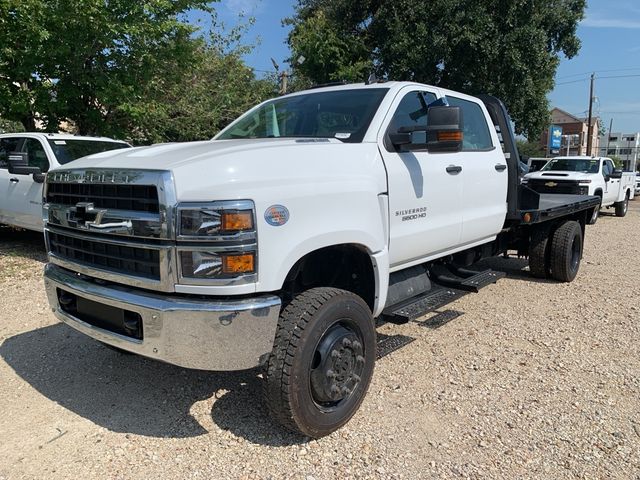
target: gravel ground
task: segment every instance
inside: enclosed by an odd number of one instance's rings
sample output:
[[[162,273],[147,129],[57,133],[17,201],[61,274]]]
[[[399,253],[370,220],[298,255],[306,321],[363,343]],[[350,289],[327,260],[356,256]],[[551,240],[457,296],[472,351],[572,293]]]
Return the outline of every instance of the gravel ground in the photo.
[[[632,203],[625,219],[604,215],[587,232],[585,256],[578,278],[570,285],[530,279],[521,260],[492,260],[488,265],[508,272],[508,277],[476,294],[467,295],[421,321],[401,326],[383,325],[379,333],[408,335],[416,341],[378,361],[371,389],[360,411],[344,429],[316,442],[285,433],[267,419],[260,399],[258,371],[220,374],[190,371],[112,351],[57,322],[48,309],[40,277],[44,253],[39,235],[0,230],[0,463],[0,478],[292,478],[309,479],[376,478],[533,478],[640,479],[640,284],[636,270],[640,253],[640,200]]]

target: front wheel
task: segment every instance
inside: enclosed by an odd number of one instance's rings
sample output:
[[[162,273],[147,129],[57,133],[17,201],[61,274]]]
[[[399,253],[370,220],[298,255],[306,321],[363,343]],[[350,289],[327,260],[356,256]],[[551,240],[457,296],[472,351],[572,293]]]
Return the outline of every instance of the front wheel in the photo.
[[[272,417],[287,429],[314,438],[319,438],[334,432],[348,422],[358,409],[364,399],[372,377],[376,355],[376,333],[371,311],[361,298],[352,293],[334,288],[314,288],[298,295],[281,313],[272,352],[267,363],[264,381],[265,400]]]
[[[594,209],[591,216],[590,217],[588,222],[586,222],[590,225],[592,225],[596,223],[599,217],[600,210],[601,206],[599,203],[598,206],[594,208]]]
[[[623,201],[615,203],[615,215],[618,217],[622,217],[626,216],[628,208],[629,197],[629,193],[627,192]]]

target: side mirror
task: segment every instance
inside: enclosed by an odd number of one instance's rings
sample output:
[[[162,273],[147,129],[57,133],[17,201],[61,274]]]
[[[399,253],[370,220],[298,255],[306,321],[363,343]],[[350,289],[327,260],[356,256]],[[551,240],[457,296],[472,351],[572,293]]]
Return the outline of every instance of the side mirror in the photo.
[[[460,107],[442,106],[433,106],[428,109],[427,126],[400,127],[397,133],[390,135],[391,144],[401,152],[420,150],[426,150],[432,153],[449,152],[457,152],[461,150],[463,137],[461,111]]]
[[[444,106],[434,106],[428,109],[427,146],[428,151],[433,153],[442,152],[459,152],[462,148],[463,138],[462,125],[462,112],[460,107]]]
[[[611,175],[612,178],[621,178],[622,176],[623,170],[621,169],[614,169],[614,170]]]
[[[28,154],[23,152],[12,152],[8,154],[8,169],[9,173],[19,175],[32,175],[42,174],[41,168],[37,167],[33,167],[28,165]]]

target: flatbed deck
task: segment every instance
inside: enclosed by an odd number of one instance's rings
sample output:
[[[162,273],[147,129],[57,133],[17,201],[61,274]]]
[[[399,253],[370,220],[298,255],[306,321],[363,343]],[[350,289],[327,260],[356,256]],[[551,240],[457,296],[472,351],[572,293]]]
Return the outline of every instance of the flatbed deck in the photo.
[[[600,198],[595,196],[583,195],[559,194],[539,194],[538,208],[525,209],[521,210],[521,218],[523,218],[523,223],[532,224],[539,223],[597,207],[600,202]],[[525,214],[530,214],[529,221],[524,220]]]

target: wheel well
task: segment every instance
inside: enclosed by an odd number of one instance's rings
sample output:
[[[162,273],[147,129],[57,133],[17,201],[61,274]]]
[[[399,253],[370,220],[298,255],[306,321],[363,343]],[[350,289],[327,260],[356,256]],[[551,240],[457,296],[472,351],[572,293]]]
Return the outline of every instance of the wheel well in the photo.
[[[603,195],[602,193],[602,190],[599,189],[594,192],[594,196],[599,196],[601,199]]]
[[[327,247],[309,253],[299,260],[291,269],[287,275],[283,287],[283,303],[288,304],[295,295],[311,288],[320,287],[333,287],[343,289],[354,293],[362,298],[373,311],[375,300],[375,277],[373,265],[369,253],[360,245],[347,244]]]

